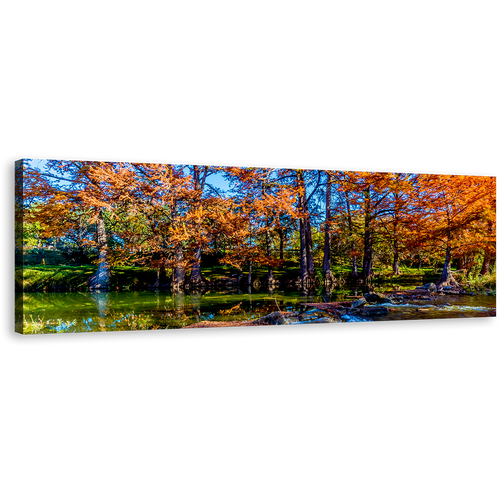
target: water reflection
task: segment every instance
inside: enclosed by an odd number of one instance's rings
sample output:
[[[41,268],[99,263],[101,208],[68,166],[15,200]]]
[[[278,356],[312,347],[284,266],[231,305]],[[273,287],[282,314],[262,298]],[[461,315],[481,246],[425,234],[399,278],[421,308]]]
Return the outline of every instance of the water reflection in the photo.
[[[108,309],[108,305],[109,293],[100,291],[90,292],[90,298],[94,301],[96,305],[97,315],[97,321],[99,325],[99,331],[106,331],[106,318],[109,313]]]
[[[199,292],[193,292],[191,295],[191,305],[194,313],[198,316],[200,315],[201,303],[202,294]]]
[[[109,296],[109,292],[96,291],[89,294],[92,300],[95,302],[98,315],[100,318],[104,318],[108,312],[107,308]]]
[[[159,329],[178,328],[200,321],[237,321],[255,319],[275,311],[304,311],[303,302],[327,302],[349,300],[364,293],[367,289],[359,286],[347,289],[330,288],[319,290],[286,291],[277,289],[259,292],[247,288],[230,291],[197,291],[192,293],[159,291],[128,292],[56,293],[24,293],[16,297],[17,322],[23,322],[23,312],[27,321],[36,320],[32,327],[40,326],[40,333]],[[394,305],[387,316],[373,319],[373,321],[406,319],[487,316],[494,313],[495,297],[481,295],[474,297],[464,296],[458,297],[450,296],[442,297],[430,304],[411,304],[407,307]]]

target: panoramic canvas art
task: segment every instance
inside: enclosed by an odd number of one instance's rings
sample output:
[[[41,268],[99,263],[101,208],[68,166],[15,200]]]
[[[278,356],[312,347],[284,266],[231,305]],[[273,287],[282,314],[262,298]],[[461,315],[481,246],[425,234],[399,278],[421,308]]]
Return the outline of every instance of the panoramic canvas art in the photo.
[[[489,176],[448,175],[226,166],[26,159],[16,162],[16,312],[16,332],[28,334],[276,325],[310,325],[329,322],[332,329],[341,328],[339,323],[496,316],[496,178]]]

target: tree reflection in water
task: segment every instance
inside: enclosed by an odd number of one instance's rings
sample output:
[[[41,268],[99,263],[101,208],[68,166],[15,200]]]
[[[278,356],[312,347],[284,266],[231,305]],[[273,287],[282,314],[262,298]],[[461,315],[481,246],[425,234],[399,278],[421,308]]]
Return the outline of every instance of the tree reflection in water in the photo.
[[[199,319],[201,316],[201,304],[202,294],[198,291],[193,291],[190,296],[192,309],[194,315]]]
[[[361,287],[348,289],[327,289],[303,292],[278,290],[257,292],[246,287],[239,291],[198,291],[191,293],[163,291],[109,292],[97,291],[90,293],[26,293],[16,298],[20,303],[22,299],[26,319],[41,325],[40,333],[141,330],[179,328],[201,321],[239,321],[255,319],[276,311],[304,311],[303,303],[353,300],[349,297],[362,295],[365,290]],[[412,307],[397,305],[391,306],[390,314],[379,320],[449,317],[478,316],[495,315],[495,296],[473,296],[448,296],[439,298],[434,305],[428,304]],[[23,318],[16,318],[17,323],[22,322]]]
[[[96,307],[97,311],[97,319],[99,326],[100,331],[106,331],[106,318],[109,313],[108,307],[109,293],[101,291],[94,291],[89,294],[91,299],[95,302]]]

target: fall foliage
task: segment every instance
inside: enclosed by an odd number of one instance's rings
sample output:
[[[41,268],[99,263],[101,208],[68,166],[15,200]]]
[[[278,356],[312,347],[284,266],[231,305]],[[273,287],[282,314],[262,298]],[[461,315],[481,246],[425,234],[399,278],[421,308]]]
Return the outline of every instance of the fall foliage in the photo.
[[[348,265],[350,278],[367,284],[373,277],[375,268],[388,268],[395,275],[402,274],[402,268],[426,264],[440,267],[439,286],[456,285],[452,267],[467,274],[473,269],[482,274],[489,273],[496,261],[496,178],[478,176],[256,168],[115,162],[32,160],[19,161],[16,170],[16,252],[21,262],[25,251],[38,248],[63,248],[78,260],[84,259],[96,265],[96,271],[89,281],[89,289],[108,289],[114,265],[130,265],[155,269],[156,281],[142,285],[152,287],[170,287],[175,290],[202,288],[207,282],[203,274],[205,265],[218,265],[237,275],[240,284],[253,285],[255,268],[265,269],[264,286],[277,286],[276,271],[285,268],[294,270],[293,282],[300,287],[335,282],[332,264]]]

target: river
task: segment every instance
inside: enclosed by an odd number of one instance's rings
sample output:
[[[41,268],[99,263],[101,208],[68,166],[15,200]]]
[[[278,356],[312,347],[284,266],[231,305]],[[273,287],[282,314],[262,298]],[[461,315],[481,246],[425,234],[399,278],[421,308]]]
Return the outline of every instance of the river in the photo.
[[[252,292],[247,294],[244,290],[221,291],[207,291],[203,293],[174,293],[167,291],[102,292],[90,293],[81,292],[59,293],[16,293],[16,312],[23,311],[26,322],[35,326],[33,333],[55,333],[138,330],[180,328],[199,321],[235,321],[255,319],[275,311],[304,311],[303,302],[341,301],[360,294],[364,290],[343,288],[328,295],[320,292],[304,295],[297,291]],[[385,316],[363,319],[347,316],[342,321],[382,321],[447,318],[462,318],[494,316],[496,312],[496,297],[487,295],[463,296],[446,295],[437,297],[432,303],[419,301],[388,305],[389,313]],[[16,328],[22,321],[22,314],[16,316]]]

